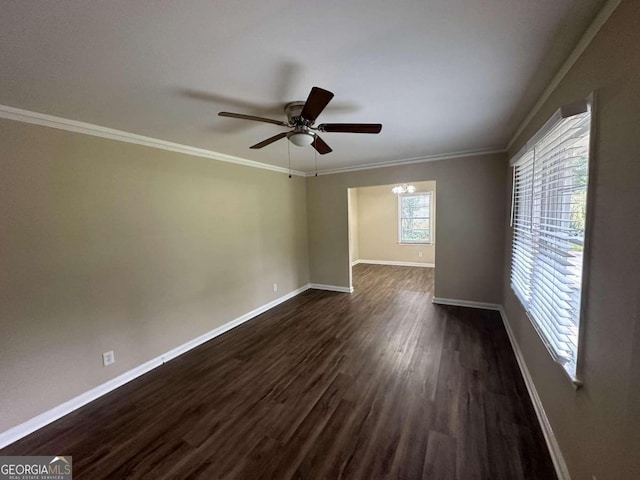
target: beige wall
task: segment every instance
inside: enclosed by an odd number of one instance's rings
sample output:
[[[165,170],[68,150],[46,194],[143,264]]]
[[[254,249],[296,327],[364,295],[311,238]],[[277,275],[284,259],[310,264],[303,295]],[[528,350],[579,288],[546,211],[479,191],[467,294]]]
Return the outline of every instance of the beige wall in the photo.
[[[358,216],[359,212],[359,200],[358,189],[349,189],[348,191],[349,239],[350,254],[349,259],[352,262],[359,259],[359,220]]]
[[[435,242],[431,244],[398,244],[398,197],[390,191],[393,185],[383,185],[385,186],[367,187],[355,189],[358,193],[358,221],[359,241],[358,245],[359,259],[368,260],[404,262],[435,264]],[[435,214],[436,201],[435,188],[435,181],[427,182],[412,182],[418,192],[432,192],[432,214]],[[435,218],[432,218],[432,238],[435,238]]]
[[[508,317],[573,478],[591,480],[593,474],[599,479],[640,479],[640,296],[640,148],[640,1],[626,0],[619,7],[533,119],[510,151],[512,156],[559,106],[587,97],[593,91],[597,91],[597,109],[595,113],[596,145],[594,153],[595,173],[591,195],[593,199],[588,276],[584,323],[583,370],[581,376],[585,387],[575,392],[561,368],[553,362],[511,290],[509,280],[511,230],[507,227],[505,242],[504,303]],[[510,189],[505,196],[510,199]]]
[[[0,119],[0,413],[0,431],[4,431],[212,329],[308,283],[305,179],[273,172]],[[101,353],[114,349],[117,363],[104,369]],[[274,294],[272,284],[278,283],[279,291]]]
[[[640,1],[625,0],[509,151],[513,155],[559,106],[598,92],[596,161],[584,337],[582,389],[574,391],[561,369],[551,359],[509,286],[511,230],[507,227],[510,173],[505,155],[496,154],[290,180],[285,175],[0,119],[0,422],[1,432],[308,282],[349,286],[349,235],[347,189],[433,179],[438,184],[436,297],[504,304],[508,318],[570,470],[575,480],[640,479],[640,209],[640,28]],[[101,353],[114,348],[117,361],[112,367],[102,368]]]
[[[494,303],[499,303],[502,290],[503,253],[505,204],[504,193],[508,174],[504,167],[507,157],[503,154],[492,154],[327,175],[307,178],[307,202],[309,226],[309,260],[312,283],[349,287],[349,247],[347,193],[348,188],[432,180],[437,182],[438,196],[436,244],[438,248],[438,261],[435,285],[436,296],[464,300]]]

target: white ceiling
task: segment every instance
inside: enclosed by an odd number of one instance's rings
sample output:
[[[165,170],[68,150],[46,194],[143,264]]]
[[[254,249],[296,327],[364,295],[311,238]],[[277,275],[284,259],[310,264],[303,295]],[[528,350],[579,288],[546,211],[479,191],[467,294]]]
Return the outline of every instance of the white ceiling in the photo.
[[[45,1],[16,0],[3,1],[0,19],[0,104],[72,119],[279,166],[287,166],[287,141],[282,140],[260,150],[249,150],[249,146],[284,130],[278,126],[218,117],[220,110],[285,119],[282,108],[288,101],[305,100],[312,85],[334,91],[335,97],[317,121],[383,123],[381,135],[326,133],[321,136],[335,151],[318,159],[319,169],[325,170],[460,152],[504,148],[520,117],[515,119],[524,99],[542,89],[557,67],[547,64],[548,74],[535,77],[547,57],[556,62],[565,58],[603,0],[363,0],[310,2],[277,0],[106,1],[68,0]],[[290,146],[294,169],[308,171],[313,170],[314,149]]]

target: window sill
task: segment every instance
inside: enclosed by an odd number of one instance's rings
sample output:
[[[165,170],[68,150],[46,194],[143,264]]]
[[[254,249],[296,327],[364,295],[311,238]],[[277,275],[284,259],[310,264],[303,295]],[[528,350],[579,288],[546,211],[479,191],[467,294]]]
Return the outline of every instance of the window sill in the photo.
[[[402,242],[398,241],[397,244],[400,245],[408,245],[406,246],[416,245],[433,246],[436,244],[429,242]]]
[[[530,315],[523,303],[515,288],[511,284],[511,289],[524,311],[529,322],[534,329],[550,356],[561,369],[565,377],[571,384],[574,390],[578,390],[583,386],[583,382],[578,377],[571,374],[567,369],[563,361],[559,358],[557,356],[547,342],[543,333],[539,328],[535,320]]]
[[[525,313],[529,321],[538,335],[540,339],[544,345],[549,354],[554,361],[561,369],[565,377],[571,384],[574,390],[577,390],[583,386],[582,382],[575,376],[570,373],[565,366],[564,362],[559,358],[555,354],[545,339],[543,334],[540,330],[536,323],[531,317],[528,311],[527,312],[525,308]]]

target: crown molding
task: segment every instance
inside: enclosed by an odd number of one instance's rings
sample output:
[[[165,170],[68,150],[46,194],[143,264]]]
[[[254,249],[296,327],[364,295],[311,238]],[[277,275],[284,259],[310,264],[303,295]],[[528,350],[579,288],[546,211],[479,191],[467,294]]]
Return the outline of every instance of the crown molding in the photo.
[[[322,170],[317,172],[318,175],[327,175],[382,168],[398,166],[421,163],[462,158],[472,156],[479,156],[506,152],[506,148],[491,148],[489,149],[481,149],[465,151],[455,152],[447,154],[440,154],[414,158],[367,164],[351,167],[344,167],[333,169]],[[305,173],[305,176],[310,177],[315,176],[315,172]]]
[[[316,172],[302,172],[246,159],[204,149],[198,148],[91,124],[4,105],[0,105],[0,118],[38,125],[120,141],[230,163],[288,174],[307,177],[315,176]],[[621,0],[608,0],[583,35],[577,45],[546,88],[532,109],[515,132],[505,148],[482,149],[405,159],[318,171],[316,175],[326,175],[436,161],[445,160],[477,155],[483,155],[508,152],[541,107],[545,103],[621,2]]]
[[[235,164],[299,176],[305,176],[305,172],[298,171],[254,161],[217,152],[171,142],[96,125],[3,105],[0,105],[0,117],[11,120],[74,132],[129,143],[220,161]]]
[[[203,149],[175,143],[96,125],[12,107],[0,104],[0,118],[23,122],[135,144],[246,166],[305,177],[315,176],[317,172],[302,172]],[[327,175],[437,161],[473,156],[508,152],[521,134],[582,54],[621,2],[621,0],[608,0],[583,35],[577,45],[546,88],[534,106],[513,135],[506,147],[474,150],[412,158],[318,171],[316,175]]]
[[[74,132],[129,143],[200,157],[256,168],[305,177],[315,176],[315,172],[303,172],[254,161],[217,152],[175,143],[84,122],[64,118],[4,105],[0,105],[0,117],[11,120]],[[495,153],[504,153],[506,149],[493,149],[474,150],[399,160],[319,171],[317,175],[324,175],[419,163],[451,159],[477,155],[485,155]]]
[[[509,150],[517,140],[531,121],[561,82],[586,49],[609,18],[619,5],[622,0],[608,0],[589,26],[569,56],[562,65],[531,110],[522,122],[511,138],[505,150]]]

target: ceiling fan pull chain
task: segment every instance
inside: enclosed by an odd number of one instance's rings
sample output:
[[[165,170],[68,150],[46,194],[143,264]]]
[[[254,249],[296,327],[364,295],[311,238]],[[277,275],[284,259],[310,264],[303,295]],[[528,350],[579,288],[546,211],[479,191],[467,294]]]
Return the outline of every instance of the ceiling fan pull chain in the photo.
[[[292,178],[291,171],[291,163],[290,146],[290,142],[287,142],[288,150],[288,155],[289,173],[289,178]]]
[[[319,176],[318,175],[317,170],[317,151],[314,147],[315,166],[315,177]]]

